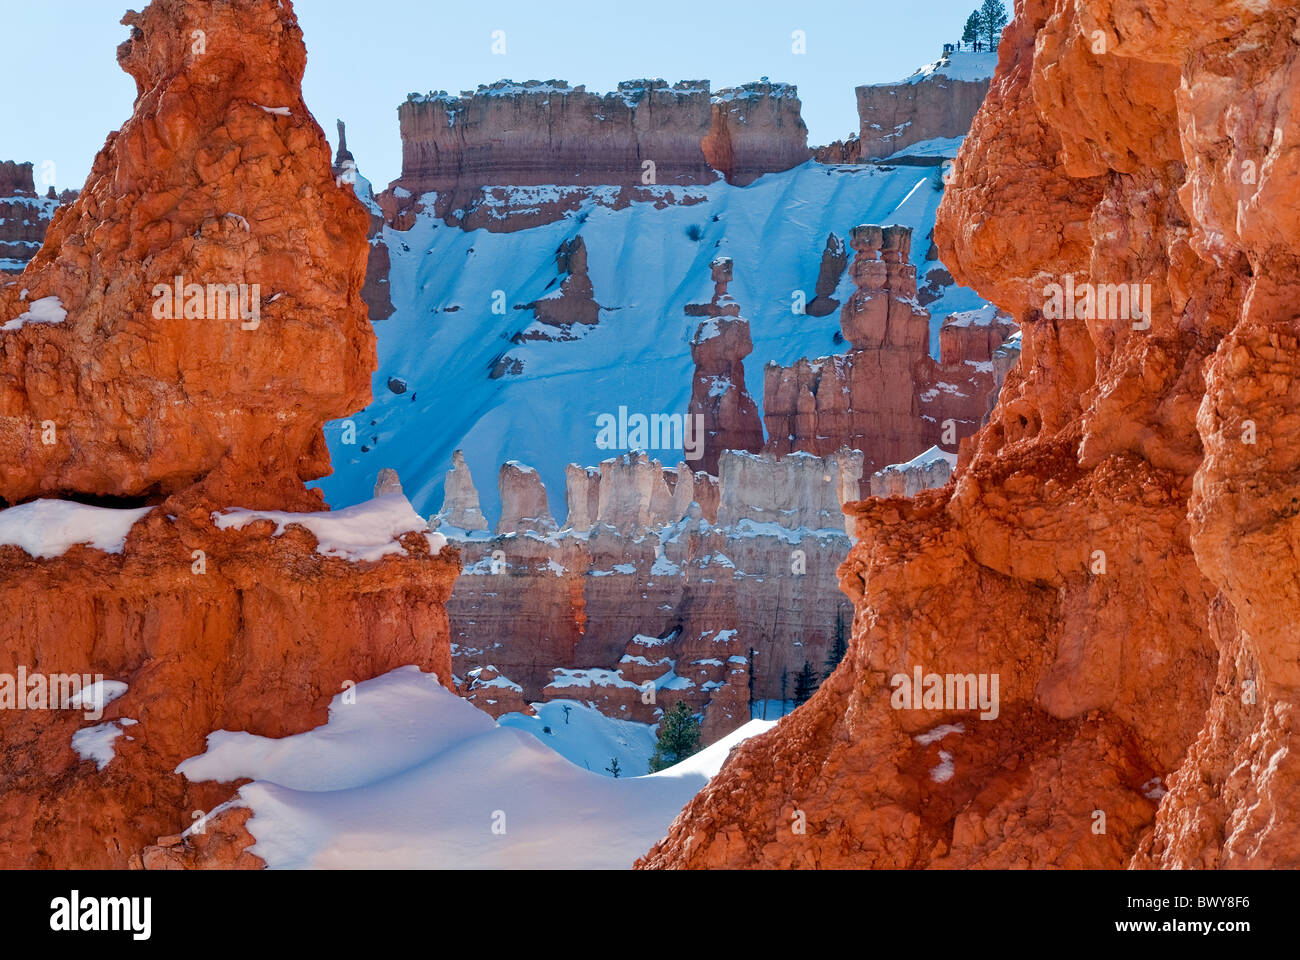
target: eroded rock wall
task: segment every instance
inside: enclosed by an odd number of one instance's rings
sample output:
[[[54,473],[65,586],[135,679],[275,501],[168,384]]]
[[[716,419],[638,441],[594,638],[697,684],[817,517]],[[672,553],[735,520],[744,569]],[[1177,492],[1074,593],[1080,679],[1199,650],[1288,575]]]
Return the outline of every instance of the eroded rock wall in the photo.
[[[1292,434],[1297,265],[1295,96],[1298,45],[1296,11],[1276,5],[1137,5],[1107,0],[1023,0],[1003,41],[997,74],[960,154],[940,214],[935,238],[954,277],[1010,311],[1022,328],[1021,363],[1008,374],[990,421],[971,444],[953,485],[906,500],[868,500],[854,509],[860,538],[840,573],[858,612],[845,663],[808,704],[773,732],[744,744],[642,862],[647,866],[1122,867],[1297,866],[1296,826],[1282,797],[1294,784],[1295,667],[1285,624],[1294,623],[1297,472]],[[916,710],[894,699],[917,666],[926,673],[1000,677],[999,709],[988,719],[943,697]],[[1137,285],[1148,306],[1062,311],[1051,286]],[[806,835],[788,827],[796,807],[807,817]]]

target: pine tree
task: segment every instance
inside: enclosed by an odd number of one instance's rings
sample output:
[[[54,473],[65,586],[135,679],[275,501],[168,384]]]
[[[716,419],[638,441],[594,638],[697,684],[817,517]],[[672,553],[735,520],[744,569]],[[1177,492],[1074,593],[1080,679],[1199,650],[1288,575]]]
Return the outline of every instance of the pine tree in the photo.
[[[979,39],[982,34],[982,22],[981,15],[979,10],[974,10],[967,19],[961,39],[963,43],[973,45]]]
[[[752,705],[754,701],[754,690],[755,674],[754,663],[757,651],[753,648],[749,648],[748,653],[748,696],[749,704],[751,708],[750,712],[752,717]]]
[[[794,696],[794,700],[797,706],[801,705],[809,699],[816,690],[819,682],[815,673],[810,663],[806,660],[796,678]]]
[[[683,701],[679,701],[665,713],[661,719],[659,736],[650,763],[651,772],[659,771],[675,764],[699,751],[700,723]]]
[[[981,37],[986,42],[988,51],[996,51],[1003,31],[1008,22],[1008,16],[1002,0],[984,0],[980,10]]]
[[[836,630],[828,656],[825,662],[825,670],[823,674],[823,680],[830,677],[847,652],[847,644],[843,610],[839,609],[837,613],[837,621]]]
[[[622,770],[618,758],[616,757],[611,758],[611,764],[604,769],[611,774],[613,778],[620,778]]]

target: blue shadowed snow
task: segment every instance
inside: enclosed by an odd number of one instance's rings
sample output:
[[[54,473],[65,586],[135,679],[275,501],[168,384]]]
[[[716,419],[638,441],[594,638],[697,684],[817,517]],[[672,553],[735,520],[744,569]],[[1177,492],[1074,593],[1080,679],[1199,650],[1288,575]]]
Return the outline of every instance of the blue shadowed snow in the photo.
[[[500,464],[513,458],[536,468],[547,488],[553,514],[563,523],[565,464],[593,465],[621,452],[596,448],[596,417],[602,413],[682,413],[689,401],[693,368],[688,341],[700,319],[685,316],[686,303],[707,302],[711,294],[710,261],[723,254],[735,260],[730,292],[749,321],[755,349],[745,362],[747,387],[761,408],[764,364],[837,353],[838,311],[820,318],[792,313],[793,291],[802,290],[811,302],[827,237],[832,231],[845,241],[856,223],[901,224],[913,226],[912,260],[923,279],[930,233],[941,194],[938,168],[821,165],[813,162],[740,188],[725,184],[660,189],[705,196],[704,202],[660,208],[641,202],[617,211],[591,201],[560,222],[511,233],[468,232],[425,216],[408,232],[384,231],[391,253],[390,293],[396,312],[377,326],[379,366],[373,380],[374,402],[355,415],[356,445],[343,445],[339,421],[325,427],[336,472],[318,483],[335,508],[370,498],[378,469],[395,468],[415,509],[427,517],[441,507],[444,477],[455,449],[463,449],[489,521],[500,515],[496,479]],[[557,289],[554,253],[563,241],[582,235],[601,322],[593,328],[575,327],[578,341],[510,343],[509,338],[534,322],[533,311],[513,308]],[[973,291],[951,286],[945,298],[931,305],[933,350],[945,315],[985,304]],[[489,379],[494,360],[507,353],[525,364],[521,375]],[[682,458],[679,449],[649,452],[671,468]],[[842,303],[854,290],[846,269],[835,295]],[[506,294],[505,315],[491,312],[496,289]],[[400,396],[387,388],[390,376],[407,382]]]

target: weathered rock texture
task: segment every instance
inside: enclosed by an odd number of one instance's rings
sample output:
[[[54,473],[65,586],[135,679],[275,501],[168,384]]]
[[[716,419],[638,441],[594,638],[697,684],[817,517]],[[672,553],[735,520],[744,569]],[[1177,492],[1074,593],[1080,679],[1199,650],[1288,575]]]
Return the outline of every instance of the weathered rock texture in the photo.
[[[1294,7],[1203,2],[1152,6],[1102,0],[1024,0],[1002,43],[998,73],[959,158],[935,234],[953,275],[1013,313],[1023,326],[1022,360],[953,485],[906,500],[869,501],[855,508],[860,539],[840,573],[858,609],[849,657],[811,701],[773,733],[744,743],[643,862],[647,866],[1228,867],[1300,865],[1300,834],[1295,816],[1297,675],[1293,629],[1299,610],[1295,559],[1300,536],[1296,382],[1298,125],[1294,104],[1300,48]],[[918,666],[928,672],[1000,675],[998,719],[956,709],[892,710],[890,678]],[[1044,287],[1069,275],[1081,282],[1151,284],[1150,317],[1047,318]],[[808,819],[805,836],[789,830],[795,807]]]
[[[703,454],[694,465],[710,474],[716,474],[719,458],[725,450],[759,451],[764,447],[763,429],[757,406],[746,387],[743,360],[753,350],[748,321],[739,316],[739,307],[726,291],[732,278],[733,264],[731,258],[721,257],[711,263],[715,289],[711,304],[702,308],[707,318],[697,328],[691,342],[691,354],[696,366],[688,415],[703,426]]]
[[[787,170],[807,161],[811,155],[807,142],[807,129],[801,117],[801,106],[796,87],[788,84],[764,80],[718,91],[712,98],[712,117],[709,133],[702,141],[702,148],[709,165],[723,173],[729,183],[744,186],[766,173]]]
[[[496,529],[497,533],[522,532],[528,531],[542,533],[554,531],[558,527],[550,513],[545,488],[537,472],[533,469],[516,461],[504,463],[499,473],[498,482],[502,513]]]
[[[68,312],[62,322],[29,322],[0,331],[2,497],[11,501],[54,492],[85,500],[128,496],[161,504],[136,520],[118,553],[77,545],[56,556],[34,557],[15,544],[0,547],[0,672],[100,674],[129,686],[98,722],[69,709],[0,712],[0,864],[6,867],[256,865],[256,857],[226,845],[221,856],[176,834],[231,795],[232,785],[189,783],[173,771],[218,728],[281,737],[324,722],[330,698],[352,683],[412,662],[451,682],[445,606],[458,565],[454,549],[440,552],[418,520],[376,560],[324,556],[313,534],[287,517],[218,530],[213,512],[232,505],[298,511],[321,502],[301,482],[329,469],[321,424],[366,403],[375,345],[360,295],[366,260],[366,222],[361,205],[332,179],[328,146],[299,95],[306,53],[291,4],[282,0],[157,0],[142,13],[127,13],[133,36],[119,48],[119,62],[139,83],[134,115],[106,143],[78,200],[57,213],[46,243],[18,281],[37,298],[58,297]],[[153,314],[150,289],[175,274],[194,282],[260,283],[263,301],[260,327],[243,331],[238,320],[162,319]],[[92,723],[132,719],[103,768],[73,752],[72,736]],[[23,312],[13,287],[0,288],[0,316],[7,322]],[[56,425],[57,442],[45,446],[38,438],[46,418]],[[206,54],[193,54],[190,36],[198,28],[206,34]]]
[[[26,324],[0,338],[0,497],[10,502],[73,491],[102,497],[161,498],[202,480],[219,500],[238,477],[248,506],[283,505],[285,496],[329,469],[321,422],[353,412],[366,402],[376,348],[359,293],[366,262],[354,262],[352,247],[366,232],[365,211],[333,182],[328,143],[306,109],[299,87],[306,54],[291,10],[244,2],[218,7],[170,2],[126,18],[135,35],[118,48],[118,63],[137,81],[136,113],[108,138],[77,201],[59,211],[21,283],[0,289],[0,321],[11,321],[26,311],[18,287],[28,288],[27,302],[57,296],[69,315],[63,324]],[[205,287],[198,318],[185,306],[169,320],[158,317],[159,292],[178,278]],[[208,285],[244,284],[253,319],[208,294]],[[205,30],[207,53],[196,56],[175,25]],[[54,423],[56,442],[47,443],[46,423]]]
[[[479,498],[468,466],[461,450],[453,452],[453,469],[447,472],[444,487],[444,503],[438,515],[439,523],[471,532],[490,529],[481,508]]]
[[[901,82],[859,86],[856,91],[860,128],[856,151],[859,157],[866,160],[890,156],[901,149],[925,140],[965,136],[989,89],[988,71],[992,65],[995,55],[964,52],[952,53]]]
[[[395,311],[389,288],[389,275],[391,260],[388,247],[383,238],[384,215],[373,195],[370,182],[360,175],[355,159],[347,147],[345,125],[340,119],[337,123],[339,143],[334,162],[333,171],[337,183],[350,185],[369,213],[368,241],[369,245],[365,282],[362,289],[362,298],[367,304],[369,318],[372,324],[384,320]]]
[[[955,453],[961,438],[971,435],[983,422],[1000,385],[992,355],[1016,326],[992,309],[951,315],[940,329],[941,361],[934,361],[929,352],[929,314],[917,303],[916,269],[909,261],[911,234],[909,227],[862,225],[852,229],[850,244],[856,253],[849,272],[858,289],[841,310],[841,328],[852,349],[846,354],[797,362],[789,368],[769,363],[765,370],[764,409],[768,448],[780,454],[801,450],[826,456],[845,446],[863,451],[867,473],[907,460],[937,443]]]

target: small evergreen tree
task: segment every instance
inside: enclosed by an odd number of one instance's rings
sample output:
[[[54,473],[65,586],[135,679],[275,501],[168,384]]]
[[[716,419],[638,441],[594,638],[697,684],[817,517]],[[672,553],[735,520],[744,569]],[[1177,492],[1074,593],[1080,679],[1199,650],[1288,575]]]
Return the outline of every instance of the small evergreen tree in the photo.
[[[755,676],[754,663],[756,652],[753,647],[748,649],[748,676],[747,680],[748,688],[748,703],[750,708],[749,712],[752,720],[753,714],[752,708],[754,701],[754,688]]]
[[[788,670],[783,670],[781,677],[781,715],[783,718],[786,701],[788,677]]]
[[[996,51],[1003,31],[1008,22],[1008,16],[1002,0],[983,0],[980,12],[981,37],[986,42],[988,51]]]
[[[699,751],[700,723],[683,701],[679,701],[662,716],[658,739],[650,763],[651,772],[659,771],[675,764]]]
[[[616,757],[611,758],[611,764],[604,769],[611,774],[613,778],[620,778],[622,770],[618,758]]]
[[[963,43],[971,45],[973,50],[973,44],[979,39],[982,34],[982,24],[981,15],[979,10],[974,10],[967,19],[961,39]]]
[[[819,683],[816,675],[810,663],[806,660],[796,678],[794,696],[794,700],[797,706],[807,702],[815,691]]]
[[[823,680],[830,677],[847,652],[847,643],[845,626],[842,608],[837,611],[837,619],[836,630],[828,656],[825,662],[825,670],[823,674]]]

